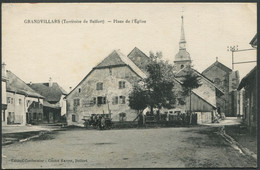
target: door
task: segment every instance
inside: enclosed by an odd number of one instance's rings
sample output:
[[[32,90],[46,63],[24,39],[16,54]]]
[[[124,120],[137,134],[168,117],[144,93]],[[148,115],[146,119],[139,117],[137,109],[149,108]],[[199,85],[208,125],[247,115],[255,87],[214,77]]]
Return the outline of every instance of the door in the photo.
[[[53,113],[51,112],[49,112],[49,123],[54,123]]]

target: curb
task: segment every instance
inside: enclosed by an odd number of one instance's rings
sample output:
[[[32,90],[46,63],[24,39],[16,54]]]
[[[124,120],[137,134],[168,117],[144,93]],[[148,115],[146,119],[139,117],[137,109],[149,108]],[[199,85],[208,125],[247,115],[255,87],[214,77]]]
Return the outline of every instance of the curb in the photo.
[[[36,135],[23,139],[11,141],[7,141],[3,143],[2,142],[2,146],[8,145],[12,144],[16,142],[20,142],[20,143],[28,141],[32,139],[37,138],[44,134],[54,131],[55,130],[46,130],[42,131],[39,131],[39,133],[40,134]]]
[[[231,146],[240,152],[240,153],[251,156],[253,158],[257,161],[257,154],[256,154],[243,146],[233,139],[230,135],[226,134],[224,125],[223,127],[220,128],[220,135],[231,144]]]

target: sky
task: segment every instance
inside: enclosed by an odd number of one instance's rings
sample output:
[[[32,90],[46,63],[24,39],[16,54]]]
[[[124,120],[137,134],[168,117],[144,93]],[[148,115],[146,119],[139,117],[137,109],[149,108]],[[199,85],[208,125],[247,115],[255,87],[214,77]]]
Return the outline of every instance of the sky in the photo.
[[[127,55],[135,46],[148,55],[150,51],[156,52],[160,50],[163,54],[163,59],[168,60],[173,63],[175,55],[178,53],[181,28],[181,15],[184,15],[184,26],[186,41],[187,41],[186,48],[190,54],[194,68],[201,72],[216,61],[217,56],[219,61],[232,69],[232,56],[230,51],[227,51],[227,46],[238,45],[239,50],[252,48],[249,43],[257,31],[257,16],[256,3],[75,3],[71,4],[67,3],[52,3],[48,4],[40,3],[28,4],[10,3],[2,5],[2,62],[6,62],[6,69],[11,71],[27,83],[48,82],[50,76],[54,82],[57,82],[68,92],[76,86],[88,73],[93,68],[114,50],[119,49],[123,54]],[[241,52],[234,53],[235,62],[256,60],[256,50],[251,51]],[[235,65],[234,69],[239,71],[241,79],[256,65],[256,63]],[[60,23],[28,23],[28,20],[59,20]],[[104,23],[89,23],[90,20],[104,20]],[[62,23],[64,19],[68,21],[83,21],[80,23]],[[131,23],[135,19],[143,22],[138,24],[136,23]],[[113,20],[124,21],[124,23],[114,23]],[[85,19],[88,23],[82,23]],[[126,23],[128,19],[130,23]]]

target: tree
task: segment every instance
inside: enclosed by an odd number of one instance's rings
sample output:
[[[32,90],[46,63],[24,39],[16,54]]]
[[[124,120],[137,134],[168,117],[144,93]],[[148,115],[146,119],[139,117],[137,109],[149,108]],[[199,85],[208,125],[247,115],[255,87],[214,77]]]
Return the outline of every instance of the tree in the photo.
[[[152,115],[153,113],[153,109],[156,108],[160,109],[163,107],[170,108],[174,107],[176,97],[173,90],[174,84],[174,80],[173,82],[174,76],[173,71],[174,67],[167,61],[163,61],[161,58],[162,56],[162,52],[157,52],[155,56],[154,53],[150,52],[150,61],[147,63],[146,67],[146,71],[148,75],[148,77],[143,80],[143,85],[136,85],[131,93],[130,92],[129,99],[129,105],[132,109],[139,110],[144,109],[144,107],[148,107],[149,106],[151,110]]]
[[[200,76],[199,76],[193,71],[191,67],[187,67],[187,70],[184,71],[186,72],[185,75],[183,77],[182,81],[182,85],[184,90],[183,91],[183,95],[185,96],[189,96],[190,100],[190,114],[191,112],[191,92],[192,90],[197,88],[201,86],[202,84],[200,82]],[[191,122],[191,118],[190,116],[190,120]]]
[[[147,106],[147,94],[145,89],[144,89],[139,85],[134,85],[132,92],[129,95],[129,104],[130,108],[131,108],[138,111],[138,113],[141,113]]]

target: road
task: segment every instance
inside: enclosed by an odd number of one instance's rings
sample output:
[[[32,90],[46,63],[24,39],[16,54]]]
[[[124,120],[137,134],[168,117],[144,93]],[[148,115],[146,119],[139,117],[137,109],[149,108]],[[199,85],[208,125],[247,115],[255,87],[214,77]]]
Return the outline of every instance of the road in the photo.
[[[2,168],[49,168],[53,167],[60,168],[123,168],[140,168],[159,167],[163,168],[202,167],[206,168],[213,167],[256,167],[256,162],[249,157],[240,153],[229,145],[223,138],[216,133],[217,127],[198,126],[196,127],[174,128],[129,129],[113,130],[104,130],[106,131],[77,129],[72,130],[56,131],[37,139],[21,143],[17,143],[10,145],[2,146],[2,152],[3,156],[2,163]]]

